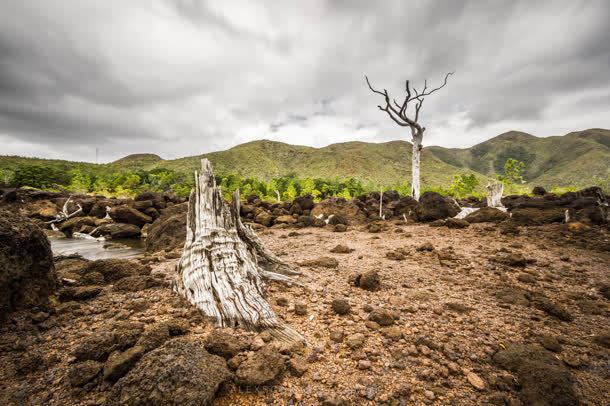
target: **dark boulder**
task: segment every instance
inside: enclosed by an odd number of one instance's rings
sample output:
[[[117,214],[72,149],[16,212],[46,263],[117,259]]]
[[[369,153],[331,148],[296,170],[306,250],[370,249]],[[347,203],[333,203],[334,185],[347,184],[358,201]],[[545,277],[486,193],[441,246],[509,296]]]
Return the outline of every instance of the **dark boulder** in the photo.
[[[129,405],[134,406],[157,405],[210,405],[214,399],[217,391],[224,382],[230,379],[231,374],[222,358],[208,353],[200,344],[183,338],[179,338],[168,342],[161,347],[143,356],[139,362],[122,378],[113,386],[107,400],[107,405]]]
[[[230,333],[228,331],[220,329],[215,329],[206,337],[205,346],[208,352],[222,357],[226,359],[232,358],[242,351],[246,350],[248,347],[248,343],[240,337]]]
[[[483,207],[469,214],[465,218],[465,220],[470,223],[479,223],[488,222],[499,223],[509,218],[509,214],[506,212],[493,207]]]
[[[543,196],[548,193],[547,192],[544,187],[540,186],[537,186],[532,189],[532,194],[536,196]]]
[[[109,224],[104,224],[98,227],[92,232],[92,236],[97,237],[103,236],[105,237],[109,237],[113,239],[128,238],[135,238],[141,236],[141,229],[137,226],[132,224],[118,223],[107,223]]]
[[[565,219],[565,208],[557,207],[539,208],[527,207],[525,208],[516,208],[511,210],[511,217],[513,222],[523,225],[540,225],[554,223],[562,223]]]
[[[116,222],[121,223],[133,224],[142,227],[144,224],[152,222],[152,218],[149,216],[137,210],[126,205],[122,205],[120,206],[114,207],[110,210],[109,214],[112,219]]]
[[[299,204],[302,210],[312,210],[314,207],[314,200],[312,196],[308,194],[307,195],[299,196],[298,197],[294,199],[294,203]]]
[[[521,386],[520,395],[521,401],[526,405],[572,406],[581,404],[576,388],[576,381],[566,366],[551,352],[538,345],[510,344],[507,348],[499,351],[493,357],[494,362],[503,368],[513,372],[517,377]]]
[[[165,250],[170,250],[181,247],[184,243],[186,236],[186,215],[188,207],[188,203],[182,203],[163,210],[161,216],[152,224],[148,230],[146,241],[146,250],[150,252],[155,252]]]
[[[57,289],[57,278],[55,272],[52,253],[49,241],[42,230],[30,220],[17,214],[0,209],[0,322],[13,310],[36,307],[46,307],[48,303],[48,297]]]
[[[73,233],[78,231],[84,226],[95,226],[95,217],[74,217],[62,222],[58,226],[59,231],[63,232],[66,236],[70,237]]]
[[[426,192],[421,195],[419,202],[416,208],[416,214],[419,221],[431,221],[453,217],[459,213],[460,209],[453,199],[441,196],[440,194],[433,192]]]
[[[244,386],[254,386],[270,384],[277,380],[285,370],[285,364],[283,356],[275,346],[268,344],[245,360],[240,364],[236,372],[235,382],[239,385]]]

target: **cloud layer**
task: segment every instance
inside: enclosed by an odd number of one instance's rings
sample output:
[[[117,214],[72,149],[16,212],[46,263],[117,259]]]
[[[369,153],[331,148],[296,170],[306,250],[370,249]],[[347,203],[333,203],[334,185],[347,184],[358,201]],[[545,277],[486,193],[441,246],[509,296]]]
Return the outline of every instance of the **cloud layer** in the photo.
[[[224,149],[243,142],[263,138],[314,146],[350,140],[379,141],[410,138],[408,132],[394,124],[375,107],[381,101],[365,87],[364,75],[399,98],[407,77],[414,83],[440,83],[446,72],[455,71],[446,87],[426,100],[420,119],[428,129],[424,145],[468,146],[514,128],[544,137],[592,127],[610,127],[610,2],[602,1],[531,2],[391,1],[379,3],[367,1],[233,1],[159,0],[110,3],[104,1],[21,0],[4,3],[0,17],[0,154],[32,155],[93,161],[98,147],[101,161],[113,160],[130,153],[151,152],[170,158]]]

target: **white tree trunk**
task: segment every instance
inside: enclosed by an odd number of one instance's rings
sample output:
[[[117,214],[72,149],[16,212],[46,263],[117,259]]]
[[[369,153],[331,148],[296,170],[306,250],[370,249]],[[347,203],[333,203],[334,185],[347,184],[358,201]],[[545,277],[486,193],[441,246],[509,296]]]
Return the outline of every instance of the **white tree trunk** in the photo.
[[[383,219],[385,219],[383,215],[383,189],[381,189],[380,192],[379,209],[379,217]]]
[[[421,153],[423,137],[423,133],[419,133],[412,129],[412,142],[413,146],[412,159],[412,196],[415,200],[419,200],[420,194],[420,171]]]
[[[256,254],[258,253],[278,268],[283,264],[285,273],[289,271],[287,266],[265,248],[253,231],[242,224],[239,215],[239,193],[235,193],[232,208],[225,203],[219,190],[216,186],[210,162],[206,159],[202,159],[202,173],[196,177],[196,188],[190,194],[187,222],[187,235],[182,256],[178,265],[174,289],[202,311],[222,327],[241,327],[254,330],[269,329],[272,334],[278,338],[290,341],[303,340],[300,335],[280,322],[264,296],[264,278],[283,280],[289,280],[286,276],[263,269],[258,264]]]
[[[502,204],[501,200],[503,193],[503,189],[504,185],[500,182],[496,182],[498,183],[488,184],[486,187],[488,192],[487,197],[487,203],[488,207],[501,208],[505,207]]]

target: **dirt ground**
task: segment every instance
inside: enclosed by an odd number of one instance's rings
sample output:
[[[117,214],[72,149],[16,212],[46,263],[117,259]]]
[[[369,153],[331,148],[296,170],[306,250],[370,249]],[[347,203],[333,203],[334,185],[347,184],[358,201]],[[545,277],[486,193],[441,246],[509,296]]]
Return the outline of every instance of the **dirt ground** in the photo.
[[[464,230],[387,222],[381,231],[373,234],[363,227],[352,227],[345,233],[316,228],[264,230],[258,233],[270,249],[303,274],[295,278],[305,286],[270,283],[267,295],[278,315],[308,340],[302,377],[287,373],[275,385],[246,389],[228,385],[215,400],[215,405],[294,404],[414,404],[465,405],[480,404],[519,405],[519,376],[500,367],[492,356],[513,343],[536,343],[553,350],[553,356],[567,366],[582,404],[595,405],[610,404],[610,356],[600,341],[610,333],[608,297],[601,293],[610,282],[610,252],[587,248],[587,237],[571,236],[563,225],[523,228],[518,235],[502,235],[497,225],[474,224]],[[104,386],[88,391],[71,387],[66,376],[72,362],[74,348],[85,338],[103,330],[109,323],[140,322],[147,325],[174,318],[184,319],[191,325],[187,335],[202,340],[212,329],[193,308],[171,291],[170,282],[177,259],[168,259],[164,257],[142,257],[143,262],[152,261],[152,274],[163,286],[131,292],[119,292],[107,287],[101,294],[72,308],[58,306],[58,312],[33,327],[27,313],[13,315],[11,326],[0,331],[0,400],[4,404],[61,405],[105,403]],[[377,270],[381,282],[378,290],[370,291],[353,285],[354,275]],[[347,299],[350,314],[339,315],[331,308],[334,299]],[[596,243],[607,246],[609,237],[606,230],[596,234]],[[340,244],[354,250],[348,253],[330,252]],[[540,296],[550,305],[538,306]]]

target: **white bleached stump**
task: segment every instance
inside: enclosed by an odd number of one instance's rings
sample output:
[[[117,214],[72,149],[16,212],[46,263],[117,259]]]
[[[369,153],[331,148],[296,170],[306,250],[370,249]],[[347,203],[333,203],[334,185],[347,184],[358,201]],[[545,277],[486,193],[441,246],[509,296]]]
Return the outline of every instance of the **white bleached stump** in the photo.
[[[177,268],[175,290],[187,299],[222,327],[240,327],[252,330],[268,329],[275,337],[288,341],[304,340],[300,334],[281,323],[264,296],[265,279],[291,281],[287,274],[297,274],[266,249],[250,228],[242,224],[239,215],[239,193],[234,194],[232,207],[225,203],[219,190],[216,186],[211,164],[207,159],[202,159],[202,173],[196,176],[196,186],[190,195],[187,222],[187,234],[183,253]],[[257,255],[265,259],[267,264],[276,272],[261,268],[257,261]]]
[[[488,207],[500,208],[504,207],[501,200],[503,193],[503,189],[504,185],[500,182],[495,183],[491,183],[486,186],[488,192],[487,197],[487,203]]]

